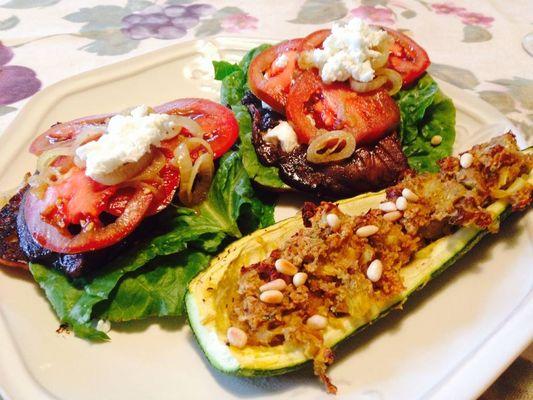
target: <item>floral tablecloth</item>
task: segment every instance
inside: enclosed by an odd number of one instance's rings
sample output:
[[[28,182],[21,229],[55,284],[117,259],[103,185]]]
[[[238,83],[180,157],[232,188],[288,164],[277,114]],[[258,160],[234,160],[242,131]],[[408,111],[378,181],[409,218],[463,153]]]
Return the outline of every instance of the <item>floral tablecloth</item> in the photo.
[[[275,38],[298,37],[318,28],[330,26],[331,22],[357,16],[374,23],[390,26],[412,33],[432,58],[432,74],[461,88],[472,91],[506,115],[526,136],[529,144],[533,144],[533,0],[517,0],[427,1],[421,0],[297,0],[285,1],[263,0],[196,0],[0,0],[0,132],[8,125],[32,95],[43,88],[67,77],[178,42],[220,34],[231,36],[242,35]],[[485,395],[486,399],[533,398],[533,368],[530,361],[519,359]]]

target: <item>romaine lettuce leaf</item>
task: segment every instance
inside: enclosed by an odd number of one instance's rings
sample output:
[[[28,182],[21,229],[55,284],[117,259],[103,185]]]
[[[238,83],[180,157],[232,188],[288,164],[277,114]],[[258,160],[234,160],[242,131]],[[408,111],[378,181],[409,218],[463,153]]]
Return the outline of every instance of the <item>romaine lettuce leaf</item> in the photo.
[[[242,155],[244,167],[252,180],[263,186],[280,190],[286,190],[291,189],[279,177],[279,172],[277,168],[264,166],[259,160],[251,141],[252,131],[252,125],[250,116],[247,110],[241,103],[242,99],[247,91],[249,90],[247,82],[248,67],[253,58],[269,46],[265,44],[248,51],[239,64],[233,64],[223,61],[214,61],[215,79],[222,81],[221,90],[221,103],[231,106],[240,127],[239,140],[238,146]]]
[[[141,270],[125,276],[112,293],[108,301],[104,302],[96,312],[98,318],[104,319],[114,322],[122,322],[141,319],[149,317],[174,316],[182,315],[185,295],[188,283],[202,270],[208,265],[211,256],[200,251],[189,250],[178,254],[165,257],[159,257],[148,264]],[[98,310],[103,310],[100,314]]]
[[[191,251],[198,251],[208,255],[218,250],[224,242],[240,237],[252,230],[270,225],[274,222],[272,204],[263,203],[255,194],[248,176],[244,170],[240,154],[235,151],[225,156],[221,161],[206,200],[195,210],[180,207],[176,208],[171,206],[163,213],[158,216],[158,226],[166,228],[166,232],[137,245],[113,261],[94,277],[87,281],[81,280],[71,281],[59,272],[38,264],[30,264],[30,270],[38,284],[44,289],[45,293],[61,322],[68,324],[77,336],[92,340],[106,340],[107,336],[92,327],[91,321],[94,316],[95,307],[98,306],[99,314],[106,314],[106,306],[101,304],[109,299],[118,284],[117,293],[126,293],[135,287],[140,288],[144,281],[162,273],[167,274],[170,258],[159,261],[161,257],[179,253],[183,257],[191,257]],[[189,261],[185,264],[181,261],[176,264],[175,268],[188,269],[182,273],[176,273],[174,292],[184,290],[199,263]],[[141,316],[148,310],[155,310],[158,306],[138,303],[140,310],[133,310],[136,306],[132,304],[128,314]],[[151,260],[150,276],[144,278],[142,271]],[[126,276],[129,280],[126,287],[121,290],[119,284]],[[107,306],[109,310],[118,308],[111,299]],[[149,300],[148,296],[138,292],[138,296]],[[160,307],[158,315],[164,315],[164,309]],[[238,224],[241,218],[245,220],[246,224]],[[122,294],[117,301],[124,303]],[[154,272],[159,267],[164,268],[168,268]],[[160,300],[151,298],[156,303]],[[133,274],[136,270],[142,272]]]
[[[403,151],[408,160],[410,167],[418,171],[429,171],[434,172],[439,169],[436,162],[440,159],[451,154],[455,136],[455,108],[451,99],[443,95],[437,84],[430,75],[426,74],[411,88],[401,90],[395,97],[401,113],[401,121],[400,134]],[[430,140],[434,135],[439,135],[443,138],[441,144],[437,146],[432,146]]]

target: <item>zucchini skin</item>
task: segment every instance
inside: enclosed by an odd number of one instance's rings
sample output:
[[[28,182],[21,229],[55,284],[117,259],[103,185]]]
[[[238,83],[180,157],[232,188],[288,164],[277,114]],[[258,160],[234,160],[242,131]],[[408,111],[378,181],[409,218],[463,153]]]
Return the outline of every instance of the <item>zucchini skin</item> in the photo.
[[[345,341],[363,330],[406,302],[409,297],[415,292],[422,289],[427,283],[437,277],[472,249],[489,231],[480,229],[464,246],[451,257],[447,259],[433,271],[429,274],[428,278],[409,290],[405,296],[399,301],[384,310],[375,318],[369,322],[358,327],[336,343],[333,347],[334,349],[341,345]],[[248,368],[226,369],[220,366],[220,363],[213,361],[211,355],[206,352],[201,343],[194,328],[194,324],[190,323],[191,319],[189,301],[195,302],[194,296],[188,291],[186,295],[187,301],[187,314],[192,331],[203,352],[214,368],[226,374],[235,376],[248,377],[269,377],[282,375],[299,369],[312,362],[312,360],[308,360],[278,369],[256,369]],[[511,214],[512,210],[510,206],[508,206],[496,216],[499,223],[503,222],[504,219]]]

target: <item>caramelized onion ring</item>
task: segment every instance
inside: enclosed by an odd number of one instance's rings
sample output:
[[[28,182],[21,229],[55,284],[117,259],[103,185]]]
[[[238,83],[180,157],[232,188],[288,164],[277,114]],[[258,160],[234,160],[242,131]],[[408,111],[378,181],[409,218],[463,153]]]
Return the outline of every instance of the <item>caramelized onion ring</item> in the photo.
[[[319,164],[343,160],[349,157],[354,153],[356,146],[355,138],[351,133],[340,130],[334,131],[325,131],[312,139],[307,150],[307,160],[312,163]]]
[[[199,138],[203,138],[204,132],[200,125],[195,121],[191,118],[178,115],[172,115],[173,119],[178,127],[185,128],[189,132],[195,137]]]
[[[393,96],[395,94],[401,89],[403,82],[402,76],[396,71],[392,69],[387,68],[383,68],[375,72],[377,73],[377,78],[382,77],[386,77],[387,81],[391,82],[391,86],[388,90],[389,95]]]
[[[192,206],[197,204],[204,200],[210,187],[214,171],[213,153],[209,143],[203,139],[197,138],[186,138],[176,149],[174,153],[175,155],[173,162],[178,168],[180,172],[180,186],[178,194],[180,201],[187,206]],[[201,154],[193,164],[189,153],[199,147],[203,147],[208,153]]]
[[[387,82],[387,78],[383,76],[376,76],[372,81],[368,82],[363,82],[357,81],[353,79],[350,79],[350,86],[353,91],[360,93],[364,93],[376,90],[382,86]]]

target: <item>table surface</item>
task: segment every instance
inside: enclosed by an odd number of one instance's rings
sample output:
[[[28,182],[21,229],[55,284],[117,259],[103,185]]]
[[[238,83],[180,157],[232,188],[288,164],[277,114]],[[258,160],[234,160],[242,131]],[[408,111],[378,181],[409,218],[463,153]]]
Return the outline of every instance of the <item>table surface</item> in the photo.
[[[533,2],[529,0],[424,1],[420,0],[293,0],[289,1],[249,0],[234,1],[212,0],[193,1],[184,0],[0,0],[0,133],[4,130],[31,96],[41,89],[67,77],[176,43],[215,35],[236,36],[240,35],[279,39],[304,36],[311,31],[330,26],[333,21],[346,20],[355,16],[373,23],[407,31],[426,49],[432,61],[431,71],[432,75],[474,93],[497,108],[524,133],[529,144],[533,146]],[[486,400],[499,399],[524,399],[533,397],[533,350],[531,346],[481,398]]]

